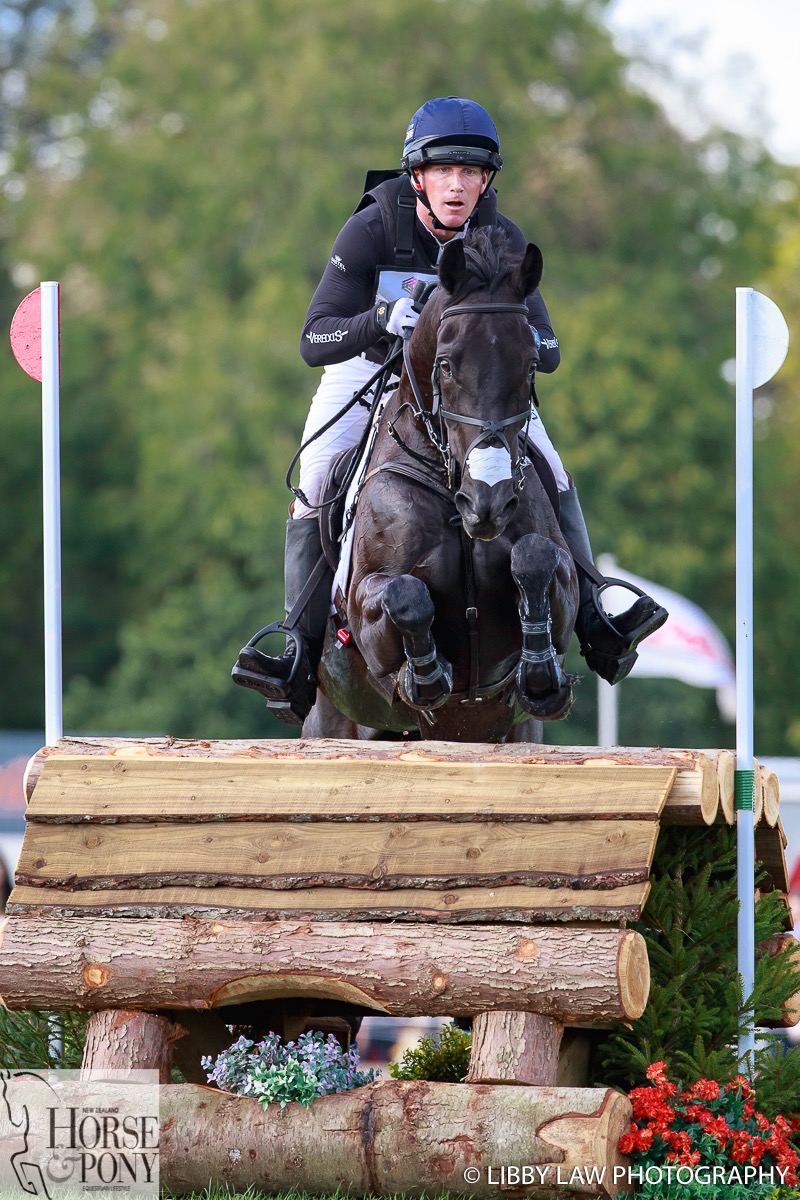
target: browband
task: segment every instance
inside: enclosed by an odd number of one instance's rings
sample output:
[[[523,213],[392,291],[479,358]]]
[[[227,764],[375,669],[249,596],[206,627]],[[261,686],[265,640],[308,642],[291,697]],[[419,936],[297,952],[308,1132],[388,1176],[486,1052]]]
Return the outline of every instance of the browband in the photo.
[[[513,313],[529,317],[530,313],[527,305],[523,304],[484,303],[472,305],[468,304],[451,306],[444,309],[439,318],[440,322],[449,316],[469,314],[476,312],[504,312]]]

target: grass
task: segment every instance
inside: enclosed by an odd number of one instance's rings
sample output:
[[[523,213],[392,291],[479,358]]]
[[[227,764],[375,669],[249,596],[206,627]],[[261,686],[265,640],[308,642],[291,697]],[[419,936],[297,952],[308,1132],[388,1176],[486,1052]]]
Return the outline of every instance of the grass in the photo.
[[[301,1191],[293,1190],[287,1193],[265,1193],[251,1187],[244,1191],[231,1191],[224,1185],[217,1185],[187,1197],[183,1197],[182,1200],[345,1200],[348,1194],[340,1189],[325,1196],[314,1195]],[[428,1200],[450,1200],[450,1193],[447,1192],[428,1197]],[[380,1200],[406,1200],[405,1192],[391,1197],[382,1197]],[[162,1200],[174,1200],[171,1192],[162,1190]],[[426,1193],[422,1194],[414,1200],[424,1200]],[[379,1200],[377,1197],[365,1197],[364,1200]]]

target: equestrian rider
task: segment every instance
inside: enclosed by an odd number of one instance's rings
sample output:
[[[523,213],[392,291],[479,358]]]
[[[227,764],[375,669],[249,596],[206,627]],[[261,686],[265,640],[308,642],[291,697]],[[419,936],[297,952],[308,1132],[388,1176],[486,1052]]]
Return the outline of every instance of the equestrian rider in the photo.
[[[419,318],[409,294],[418,278],[434,279],[443,246],[472,228],[496,225],[506,232],[511,250],[524,254],[528,242],[521,230],[497,209],[497,194],[490,184],[502,166],[497,130],[487,111],[472,100],[454,97],[431,99],[414,114],[406,134],[401,163],[402,171],[370,188],[338,236],[307,313],[299,348],[307,365],[324,368],[304,429],[304,444],[350,400],[384,362],[398,335],[408,334]],[[588,666],[612,684],[627,676],[636,658],[635,646],[664,622],[667,612],[645,595],[612,621],[594,604],[592,580],[579,568],[580,607],[575,629]],[[368,408],[356,404],[301,453],[299,489],[312,505],[317,503],[333,456],[358,443],[369,419]],[[293,607],[322,552],[317,512],[298,498],[292,504],[286,528],[285,601],[287,612]],[[534,409],[528,434],[553,470],[559,492],[561,529],[569,546],[591,563],[591,548],[576,489]],[[296,659],[293,650],[274,658],[248,645],[242,652],[232,674],[236,681],[263,691],[269,700],[287,701],[285,684]],[[317,589],[298,622],[313,671],[318,666],[330,605],[330,587]],[[560,363],[560,349],[539,289],[528,300],[530,321],[539,344],[539,372],[552,373]],[[293,720],[285,707],[275,714]]]

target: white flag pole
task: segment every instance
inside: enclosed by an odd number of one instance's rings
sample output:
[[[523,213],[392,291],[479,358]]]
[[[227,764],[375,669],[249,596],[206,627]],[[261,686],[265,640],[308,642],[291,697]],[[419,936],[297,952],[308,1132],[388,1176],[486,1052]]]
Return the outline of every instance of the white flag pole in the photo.
[[[737,833],[738,948],[737,954],[738,968],[744,1000],[753,994],[755,970],[754,909],[755,877],[754,822],[753,707],[753,662],[752,639],[753,600],[753,385],[749,337],[752,288],[736,288],[736,696],[737,700],[735,798]],[[750,1013],[747,1028],[739,1038],[739,1055],[742,1060],[753,1054],[755,1047],[754,1014]],[[752,1056],[746,1065],[752,1070]]]
[[[51,745],[60,739],[63,733],[62,686],[61,546],[60,519],[60,444],[59,411],[60,368],[59,351],[59,283],[50,281],[40,283],[41,315],[41,370],[42,392],[44,574],[45,694],[45,743]]]
[[[608,748],[618,745],[619,735],[619,685],[612,686],[598,675],[597,680],[597,746]],[[617,563],[611,554],[600,554],[597,560],[598,570],[606,577],[616,575]]]
[[[597,732],[598,746],[604,748],[610,748],[619,745],[618,720],[618,689],[620,684],[613,686],[599,676],[597,682],[598,726]]]
[[[784,360],[788,347],[788,327],[777,305],[752,288],[736,288],[736,694],[737,698],[735,800],[737,830],[738,968],[744,1000],[751,999],[755,981],[755,939],[754,919],[755,897],[753,667],[753,390],[773,377]],[[741,1066],[751,1074],[754,1067],[755,1035],[753,1011],[739,1040]]]

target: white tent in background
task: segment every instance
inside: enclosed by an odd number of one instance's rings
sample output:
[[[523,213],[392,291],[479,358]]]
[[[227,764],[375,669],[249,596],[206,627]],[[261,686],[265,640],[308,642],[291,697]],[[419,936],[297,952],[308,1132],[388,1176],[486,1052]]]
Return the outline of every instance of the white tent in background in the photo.
[[[640,588],[668,610],[670,619],[638,647],[639,658],[628,678],[674,678],[696,687],[715,688],[720,713],[724,720],[734,722],[736,715],[736,686],[735,665],[731,649],[719,629],[699,606],[679,594],[620,568],[610,555],[600,555],[597,568],[607,577],[619,578]],[[614,745],[617,741],[617,708],[618,690],[600,681],[599,697],[598,738],[599,745]],[[611,616],[627,609],[636,596],[622,587],[611,587],[601,594],[604,606]]]

